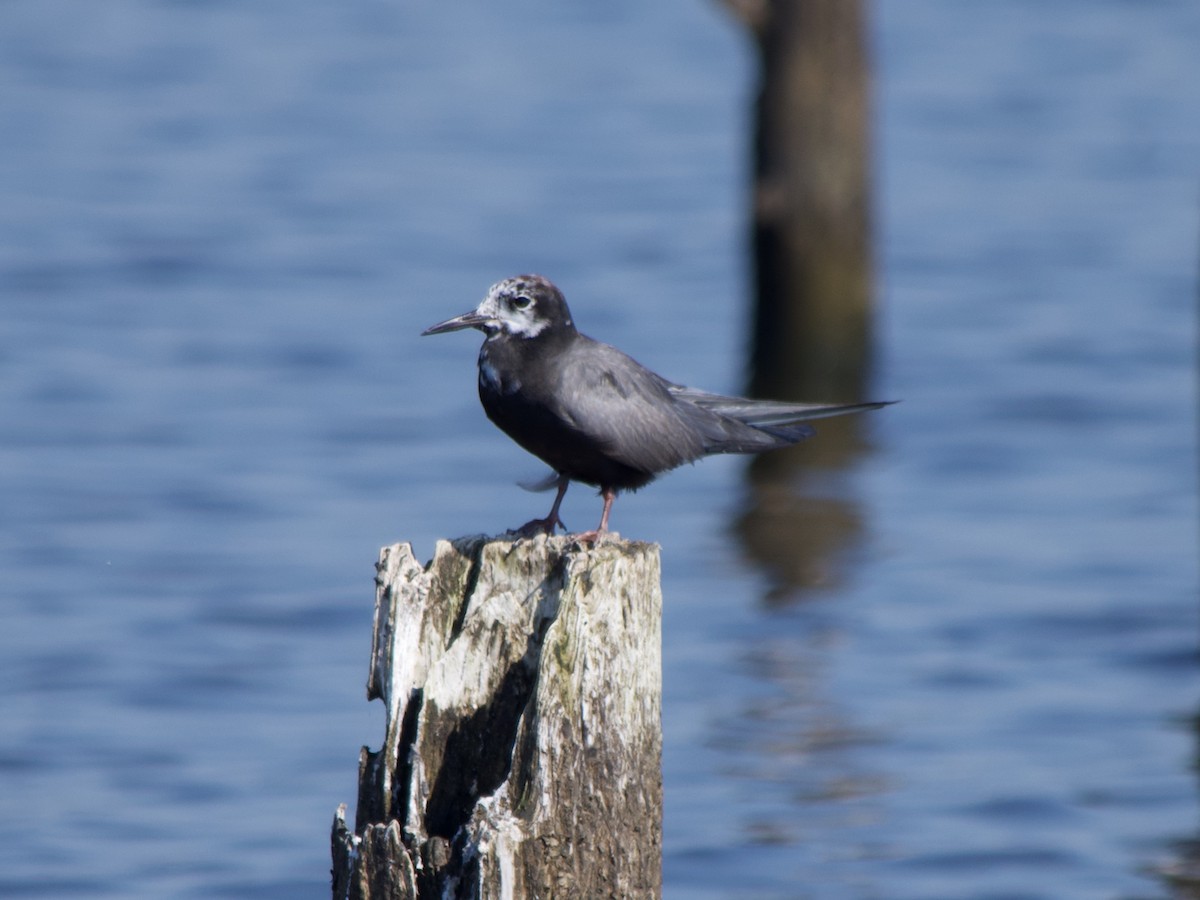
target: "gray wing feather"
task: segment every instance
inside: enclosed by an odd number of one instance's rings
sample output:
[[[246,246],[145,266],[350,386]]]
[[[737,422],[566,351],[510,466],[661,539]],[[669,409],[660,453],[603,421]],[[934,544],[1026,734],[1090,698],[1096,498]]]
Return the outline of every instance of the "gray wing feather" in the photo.
[[[679,414],[684,404],[676,403],[669,390],[669,383],[625,354],[606,344],[591,342],[586,353],[574,353],[561,369],[558,389],[555,393],[558,415],[583,434],[603,447],[607,455],[633,468],[650,471],[662,471],[698,458],[706,453],[704,437]]]
[[[669,382],[614,347],[587,339],[586,349],[571,354],[558,371],[558,385],[553,394],[556,415],[603,448],[608,456],[641,471],[664,471],[709,454],[756,452],[797,442],[814,433],[803,421],[877,408],[885,403],[838,404],[788,403],[755,400],[708,393]]]

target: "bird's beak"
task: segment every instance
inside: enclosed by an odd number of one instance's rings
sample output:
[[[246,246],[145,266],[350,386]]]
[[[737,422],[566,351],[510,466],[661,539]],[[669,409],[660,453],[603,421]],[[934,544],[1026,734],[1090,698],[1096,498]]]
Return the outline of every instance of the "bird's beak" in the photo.
[[[422,332],[422,336],[444,333],[473,327],[482,329],[489,320],[487,316],[481,315],[476,309],[432,326]]]

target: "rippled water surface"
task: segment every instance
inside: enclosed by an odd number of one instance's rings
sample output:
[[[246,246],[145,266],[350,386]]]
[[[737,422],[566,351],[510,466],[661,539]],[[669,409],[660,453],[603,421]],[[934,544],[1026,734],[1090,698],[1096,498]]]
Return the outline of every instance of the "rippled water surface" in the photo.
[[[383,711],[363,698],[378,546],[408,539],[427,557],[437,537],[499,530],[540,512],[545,501],[514,486],[543,470],[485,422],[474,395],[475,337],[417,338],[422,327],[471,307],[493,280],[523,270],[543,271],[565,287],[581,327],[677,380],[727,392],[743,384],[748,274],[744,186],[754,62],[746,39],[714,3],[490,4],[20,0],[0,6],[0,405],[0,896],[327,897],[328,827],[337,803],[354,800],[358,747],[381,740]],[[752,517],[741,459],[709,460],[617,502],[613,522],[624,535],[660,541],[664,560],[665,892],[669,898],[1158,898],[1195,896],[1168,876],[1196,869],[1196,276],[1200,226],[1200,6],[1187,0],[972,4],[886,0],[875,4],[880,396],[905,400],[869,420],[869,448],[850,469],[802,481],[765,520]],[[828,522],[827,540],[764,564],[752,522]],[[575,529],[593,524],[599,500],[575,487],[563,513]]]

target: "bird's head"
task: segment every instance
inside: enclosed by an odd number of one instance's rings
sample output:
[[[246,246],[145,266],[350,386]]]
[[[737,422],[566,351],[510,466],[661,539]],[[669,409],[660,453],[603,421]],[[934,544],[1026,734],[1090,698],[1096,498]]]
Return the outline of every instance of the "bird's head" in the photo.
[[[432,326],[424,331],[423,336],[470,328],[476,328],[484,332],[489,340],[502,336],[531,340],[545,333],[563,330],[575,330],[565,299],[557,287],[547,279],[538,275],[521,275],[506,279],[492,286],[486,296],[476,309]]]

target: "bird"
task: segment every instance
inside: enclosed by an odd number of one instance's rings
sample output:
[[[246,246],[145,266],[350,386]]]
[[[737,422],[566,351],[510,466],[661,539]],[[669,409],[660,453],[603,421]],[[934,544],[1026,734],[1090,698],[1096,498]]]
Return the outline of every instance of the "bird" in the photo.
[[[807,420],[877,409],[889,402],[837,404],[779,402],[715,394],[670,382],[614,347],[588,337],[576,328],[564,295],[548,278],[528,273],[494,283],[476,309],[426,328],[423,336],[475,328],[485,335],[478,359],[478,393],[487,417],[516,443],[548,464],[555,473],[537,488],[557,488],[549,515],[526,523],[514,532],[524,536],[568,530],[558,514],[571,481],[598,487],[604,504],[598,528],[575,536],[579,542],[595,543],[608,532],[609,516],[617,493],[641,488],[666,471],[710,455],[726,453],[756,453],[794,444],[814,434]]]

